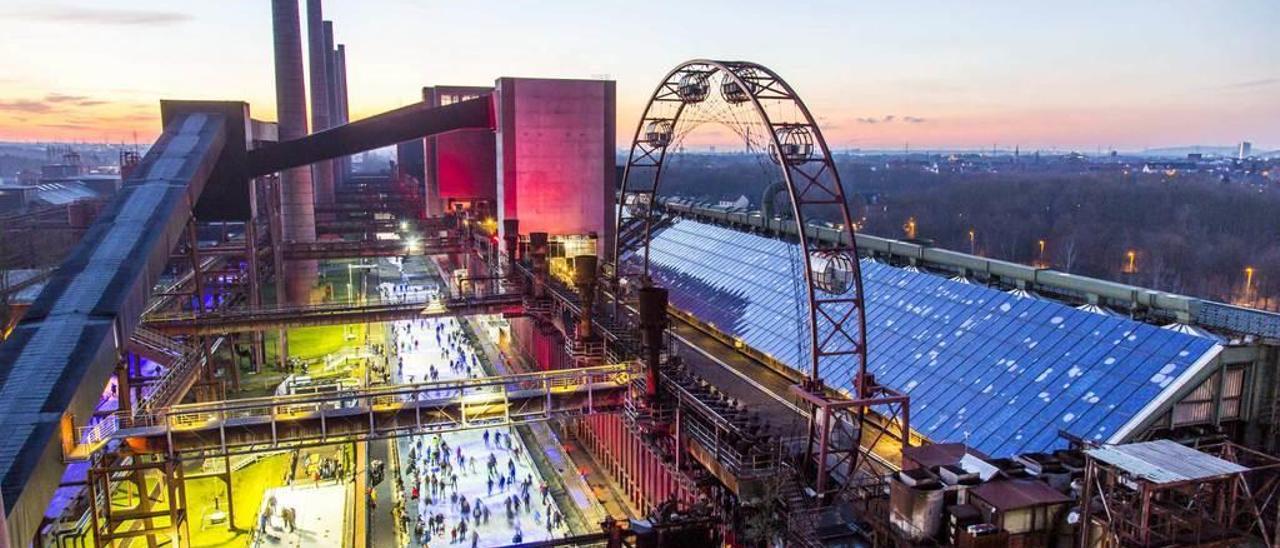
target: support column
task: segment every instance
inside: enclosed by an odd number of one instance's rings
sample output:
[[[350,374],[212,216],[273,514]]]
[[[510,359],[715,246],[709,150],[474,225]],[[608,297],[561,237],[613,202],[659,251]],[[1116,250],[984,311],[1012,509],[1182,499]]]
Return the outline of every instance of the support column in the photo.
[[[146,479],[146,468],[139,467],[132,470],[133,482],[138,490],[139,502],[139,512],[146,516],[143,521],[147,530],[151,531],[155,529],[154,519],[150,515],[152,502]],[[145,537],[148,548],[157,548],[157,543],[154,534],[147,534]],[[145,459],[145,456],[140,456],[139,459]]]
[[[129,365],[132,360],[131,353],[125,352],[115,368],[115,374],[117,382],[116,392],[117,400],[117,408],[122,417],[132,417],[132,398]]]
[[[233,489],[232,467],[229,455],[224,455],[225,480],[227,497],[226,501],[227,505],[228,523],[233,531],[236,529],[235,522],[235,511],[233,502],[234,498]],[[257,524],[251,524],[252,527]]]
[[[246,225],[246,244],[249,290],[248,288],[250,306],[256,308],[261,306],[260,266],[258,260],[258,233],[257,226],[259,221],[258,194],[260,179],[250,179],[250,218]],[[251,345],[251,357],[252,369],[254,373],[261,373],[265,358],[264,333],[258,329],[250,333]]]
[[[200,315],[208,311],[205,301],[204,282],[201,260],[198,249],[198,234],[195,216],[193,211],[188,226],[189,256],[193,271],[192,275],[193,287],[196,297],[195,314]],[[204,363],[201,369],[203,380],[204,389],[197,393],[203,393],[206,401],[223,399],[219,385],[215,375],[215,367],[209,338],[202,335],[196,338],[196,342],[201,353]],[[209,300],[215,300],[212,292]]]
[[[280,201],[280,180],[277,176],[274,180],[269,180],[267,187],[268,206],[270,211],[268,218],[271,235],[271,243],[277,304],[284,304],[286,300],[286,283],[284,271],[282,213]],[[287,329],[281,327],[278,331],[278,352],[277,357],[279,370],[285,372],[288,354]]]

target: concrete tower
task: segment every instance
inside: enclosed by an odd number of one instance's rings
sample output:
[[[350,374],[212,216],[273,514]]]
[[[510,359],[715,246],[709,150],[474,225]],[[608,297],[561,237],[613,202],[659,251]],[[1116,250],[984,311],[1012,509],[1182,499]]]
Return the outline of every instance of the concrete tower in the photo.
[[[326,38],[326,30],[331,28],[331,23],[323,22],[321,0],[307,0],[308,51],[310,72],[309,76],[311,96],[311,119],[313,132],[319,132],[332,127],[331,111],[332,91],[329,74],[331,70],[329,51]],[[321,204],[331,204],[334,200],[334,180],[333,163],[328,159],[313,164],[312,168],[316,203]]]
[[[298,0],[272,0],[278,129],[280,141],[297,139],[307,135],[306,95],[302,57]],[[281,208],[283,234],[285,241],[314,242],[316,237],[313,183],[309,166],[285,170],[281,175]],[[308,303],[319,270],[316,261],[290,261],[285,268],[287,301],[295,304]]]
[[[333,54],[335,71],[334,78],[336,93],[335,111],[337,123],[342,124],[349,123],[348,93],[345,48],[344,44],[338,44]],[[350,175],[351,170],[350,157],[342,157],[340,164],[341,168],[339,172],[344,179]]]

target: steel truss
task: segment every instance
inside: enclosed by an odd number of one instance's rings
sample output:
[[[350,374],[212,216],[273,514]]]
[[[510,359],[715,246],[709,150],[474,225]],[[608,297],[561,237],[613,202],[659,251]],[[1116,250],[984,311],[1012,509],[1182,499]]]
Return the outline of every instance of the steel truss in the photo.
[[[94,547],[109,547],[136,537],[146,537],[148,545],[155,546],[160,539],[167,540],[172,547],[189,543],[190,537],[185,486],[181,461],[160,456],[141,456],[121,457],[115,454],[103,454],[97,457],[87,473]]]
[[[1247,544],[1249,539],[1262,539],[1262,546],[1280,546],[1280,458],[1228,442],[1221,442],[1196,448],[1201,451],[1243,467],[1243,471],[1190,480],[1157,483],[1091,457],[1086,460],[1080,510],[1084,518],[1076,546],[1112,545],[1141,547],[1156,546],[1230,546]]]
[[[717,91],[729,109],[741,108],[767,128],[768,154],[781,173],[796,225],[807,229],[810,221],[835,220],[842,235],[839,242],[825,245],[803,237],[798,239],[802,257],[807,304],[809,364],[806,382],[797,389],[812,406],[805,462],[814,467],[817,491],[826,496],[831,467],[827,455],[844,455],[850,462],[836,462],[851,473],[843,485],[853,484],[852,472],[859,470],[868,408],[879,407],[889,410],[888,425],[900,425],[899,443],[908,445],[907,396],[873,384],[866,371],[866,341],[864,295],[852,220],[841,181],[829,149],[814,118],[794,89],[773,71],[756,63],[699,59],[680,64],[663,78],[653,93],[636,128],[624,173],[624,179],[616,216],[615,235],[644,233],[630,250],[620,237],[614,247],[615,284],[637,275],[642,285],[650,283],[649,242],[659,221],[656,198],[668,152],[680,142],[680,121]],[[624,252],[641,253],[643,269],[630,273],[621,261]],[[847,436],[831,436],[832,426],[843,423],[849,426]],[[827,380],[833,386],[854,388],[847,397],[827,389]],[[826,378],[852,370],[850,378]],[[750,128],[739,133],[750,142]]]
[[[136,452],[205,457],[325,445],[337,443],[511,425],[621,411],[629,390],[633,368],[629,363],[584,368],[335,391],[327,393],[278,396],[178,405],[134,416],[128,425],[103,433],[103,438],[121,440]]]

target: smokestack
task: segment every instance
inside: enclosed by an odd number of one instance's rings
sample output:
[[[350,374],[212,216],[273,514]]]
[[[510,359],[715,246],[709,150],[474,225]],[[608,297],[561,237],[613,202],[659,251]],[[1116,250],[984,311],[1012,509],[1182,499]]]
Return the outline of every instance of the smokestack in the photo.
[[[329,91],[328,113],[332,126],[340,125],[340,117],[338,113],[338,91],[336,60],[337,54],[334,41],[334,29],[332,21],[323,21],[323,43],[325,51],[326,74]]]
[[[306,93],[304,80],[298,0],[272,0],[278,129],[280,141],[284,141],[302,138],[307,134]],[[281,172],[281,213],[284,239],[288,241],[315,242],[314,195],[310,167],[298,167]],[[317,261],[290,261],[286,267],[286,299],[292,304],[307,304],[318,273]]]
[[[339,44],[333,54],[334,65],[335,95],[336,99],[334,103],[337,125],[349,123],[347,75],[345,56],[345,45]],[[340,161],[340,176],[345,181],[350,173],[350,157],[342,157]]]
[[[331,28],[331,23],[323,21],[321,0],[307,0],[308,49],[310,73],[312,132],[319,132],[331,127],[331,91],[328,61],[329,57],[326,45],[326,34]],[[333,166],[331,160],[323,160],[312,165],[316,203],[321,204],[331,204],[334,200],[334,185]]]

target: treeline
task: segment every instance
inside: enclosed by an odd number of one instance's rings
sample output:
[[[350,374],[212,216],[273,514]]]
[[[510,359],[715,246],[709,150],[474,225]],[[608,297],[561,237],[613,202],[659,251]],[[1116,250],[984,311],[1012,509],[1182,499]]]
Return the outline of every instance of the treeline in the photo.
[[[1158,175],[1009,173],[933,174],[915,167],[896,167],[846,158],[838,165],[857,216],[865,216],[864,232],[888,237],[905,238],[907,220],[915,219],[916,238],[931,240],[940,247],[1029,264],[1039,263],[1068,272],[1272,310],[1280,309],[1280,192],[1218,182],[1209,176],[1183,175],[1171,178]],[[679,158],[664,175],[662,195],[680,195],[710,201],[746,195],[757,208],[764,188],[779,177],[777,167],[746,156]],[[1246,268],[1253,267],[1252,285],[1246,290]],[[1129,251],[1134,253],[1131,270]]]
[[[1280,193],[1227,184],[1192,176],[1169,179],[1157,176],[1081,175],[1024,176],[1014,175],[973,175],[945,184],[912,188],[909,184],[886,194],[882,205],[866,207],[868,233],[902,237],[906,220],[915,217],[917,237],[932,239],[940,246],[1023,263],[1041,263],[1064,271],[1229,302],[1245,302],[1261,308],[1277,309],[1280,292]],[[1255,269],[1251,287],[1245,290],[1246,267]]]

